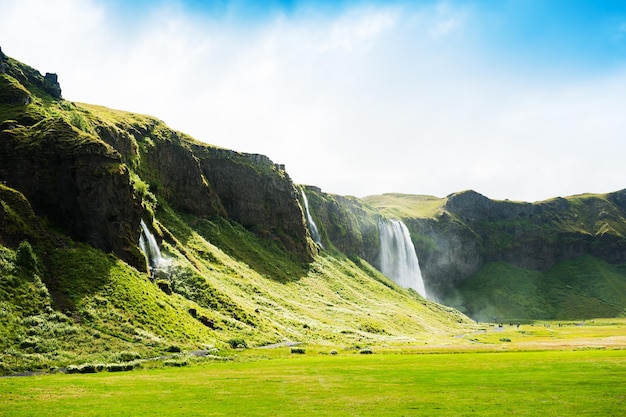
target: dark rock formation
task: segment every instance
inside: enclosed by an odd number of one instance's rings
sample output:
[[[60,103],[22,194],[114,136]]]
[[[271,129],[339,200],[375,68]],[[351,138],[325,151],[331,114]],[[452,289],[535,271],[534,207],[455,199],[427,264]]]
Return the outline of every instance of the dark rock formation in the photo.
[[[191,145],[191,149],[198,162],[204,176],[219,197],[219,201],[229,217],[263,238],[279,240],[287,250],[295,254],[303,261],[311,261],[316,249],[311,245],[302,208],[299,202],[297,192],[290,178],[281,166],[274,163],[264,155],[242,153],[195,143]]]
[[[433,218],[404,219],[404,223],[410,231],[419,261],[422,274],[427,292],[436,298],[440,294],[449,288],[456,285],[479,270],[484,262],[484,252],[482,238],[471,229],[456,220],[445,211]]]
[[[304,187],[312,215],[318,227],[322,242],[327,249],[335,249],[350,257],[360,257],[375,265],[377,264],[380,247],[378,224],[381,214],[358,198],[324,193],[319,188],[311,186]]]
[[[61,88],[56,74],[52,73],[47,73],[43,77],[39,71],[12,59],[7,56],[0,50],[0,75],[11,81],[14,86],[18,85],[23,89],[27,91],[34,89],[38,89],[47,93],[55,99],[61,99]],[[0,92],[0,97],[3,95]]]
[[[46,73],[43,80],[43,89],[53,97],[61,100],[61,88],[58,79],[57,74],[53,73]]]
[[[200,218],[224,217],[235,221],[264,238],[277,240],[288,250],[306,262],[311,260],[316,250],[310,243],[302,209],[299,203],[294,185],[282,166],[275,164],[267,157],[262,155],[241,153],[216,147],[198,142],[185,135],[167,128],[161,121],[145,116],[138,116],[135,124],[121,123],[115,126],[99,125],[96,129],[100,138],[115,148],[121,155],[123,161],[135,171],[143,181],[147,182],[152,193],[176,210],[192,214]]]
[[[136,199],[126,166],[122,164],[119,154],[110,147],[97,139],[86,136],[58,117],[42,122],[30,128],[23,127],[0,132],[0,181],[24,194],[37,215],[48,218],[75,238],[86,241],[106,252],[112,252],[130,264],[145,270],[145,260],[134,248],[137,237],[134,225],[138,225],[142,210],[140,202]]]

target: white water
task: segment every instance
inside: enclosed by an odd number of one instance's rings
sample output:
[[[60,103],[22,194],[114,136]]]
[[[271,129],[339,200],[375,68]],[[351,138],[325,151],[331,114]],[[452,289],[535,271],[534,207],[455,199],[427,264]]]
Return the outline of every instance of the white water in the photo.
[[[156,269],[160,267],[162,262],[162,258],[161,253],[156,240],[154,236],[149,229],[142,219],[140,223],[141,224],[142,232],[140,236],[139,245],[146,257],[149,263],[150,267]]]
[[[324,248],[321,242],[321,238],[317,227],[310,213],[308,202],[305,192],[302,189],[302,195],[305,207],[306,216],[307,218],[307,222],[309,226],[309,230],[311,234],[313,241],[323,249]]]
[[[391,220],[387,222],[379,220],[379,228],[381,248],[380,261],[381,272],[402,287],[411,288],[415,290],[425,298],[427,298],[426,292],[414,246],[411,240],[409,232],[405,225],[401,221],[395,220]]]

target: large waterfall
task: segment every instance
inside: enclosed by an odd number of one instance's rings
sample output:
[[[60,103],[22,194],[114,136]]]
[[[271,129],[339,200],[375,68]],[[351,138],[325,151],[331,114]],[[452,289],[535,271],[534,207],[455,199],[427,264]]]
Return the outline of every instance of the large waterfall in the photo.
[[[162,263],[162,258],[161,253],[156,240],[154,236],[150,231],[146,224],[142,219],[140,223],[141,224],[142,232],[140,236],[139,245],[146,257],[149,263],[150,268],[154,270],[160,267]]]
[[[313,241],[323,249],[324,248],[321,242],[321,238],[317,227],[310,213],[308,202],[308,200],[304,191],[305,190],[301,190],[302,195],[305,207],[306,216],[307,218],[307,222],[309,226],[309,230],[311,234]]]
[[[380,264],[381,272],[402,287],[413,288],[425,298],[427,298],[426,292],[414,246],[411,240],[409,232],[406,226],[400,221],[396,220],[384,221],[379,219],[379,227],[381,248],[380,257]]]

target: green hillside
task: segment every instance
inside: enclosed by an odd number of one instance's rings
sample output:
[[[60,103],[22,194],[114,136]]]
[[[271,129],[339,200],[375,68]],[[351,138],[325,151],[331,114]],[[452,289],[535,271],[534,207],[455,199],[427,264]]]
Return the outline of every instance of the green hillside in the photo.
[[[495,262],[487,264],[477,273],[465,281],[443,298],[442,302],[458,308],[475,319],[483,321],[492,321],[494,316],[504,321],[543,319],[569,320],[624,316],[626,312],[626,264],[612,265],[591,256],[583,256],[570,261],[565,261],[546,271],[535,271],[521,268],[502,262]]]
[[[151,117],[63,100],[55,76],[42,76],[39,72],[0,53],[2,69],[0,76],[0,338],[0,373],[91,363],[108,365],[159,356],[182,351],[220,352],[239,346],[257,347],[286,341],[327,345],[329,349],[358,348],[373,344],[418,343],[448,338],[471,321],[457,311],[425,300],[413,291],[399,288],[362,258],[342,255],[341,251],[320,252],[309,237],[299,200],[299,192],[283,168],[263,156],[239,153],[200,143]],[[143,234],[140,222],[144,221],[160,247],[164,260],[152,272],[140,244]]]
[[[442,303],[455,307],[477,320],[491,321],[495,317],[506,319],[586,319],[596,317],[614,317],[626,314],[626,193],[622,191],[605,194],[585,194],[531,203],[491,200],[472,191],[453,194],[445,198],[392,194],[368,197],[363,199],[385,214],[403,219],[410,229],[426,282]]]

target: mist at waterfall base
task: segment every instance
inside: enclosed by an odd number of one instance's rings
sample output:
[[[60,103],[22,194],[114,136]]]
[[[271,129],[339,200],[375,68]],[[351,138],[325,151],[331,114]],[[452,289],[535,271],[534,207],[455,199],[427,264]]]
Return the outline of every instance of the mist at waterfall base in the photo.
[[[425,288],[416,252],[410,237],[409,231],[402,221],[394,220],[387,221],[379,220],[380,248],[380,269],[383,274],[390,278],[399,285],[406,288],[412,288],[425,298],[428,298]]]
[[[312,238],[315,243],[323,249],[324,247],[321,242],[321,238],[317,227],[310,213],[308,202],[308,200],[305,193],[303,189],[301,192],[302,194],[303,200],[305,207],[307,222],[309,226],[309,230]]]

